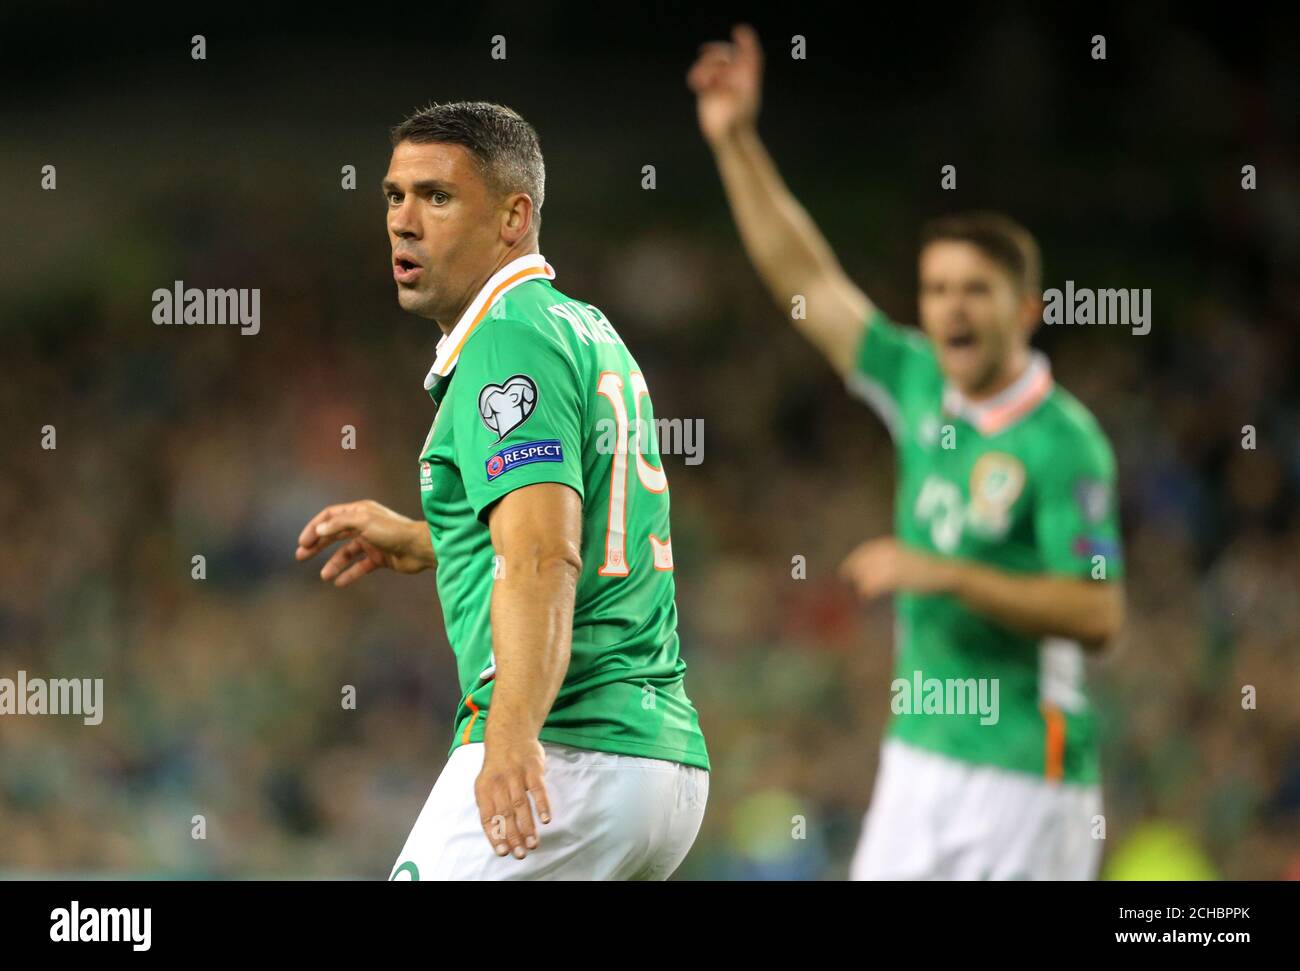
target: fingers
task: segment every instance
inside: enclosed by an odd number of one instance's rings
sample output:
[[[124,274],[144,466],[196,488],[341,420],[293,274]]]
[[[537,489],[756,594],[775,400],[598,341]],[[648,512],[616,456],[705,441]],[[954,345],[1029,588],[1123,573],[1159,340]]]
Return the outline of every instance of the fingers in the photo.
[[[688,73],[687,80],[688,87],[697,94],[710,90],[722,77],[728,64],[725,60],[715,57],[701,57],[692,67]]]
[[[509,855],[521,860],[525,858],[528,850],[537,846],[536,837],[531,825],[531,815],[526,794],[521,785],[513,786],[503,780],[499,779],[486,785],[486,790],[478,796],[482,827],[497,856],[502,857]],[[529,813],[527,827],[531,840],[531,845],[527,845],[520,828],[523,813]],[[521,813],[520,800],[523,805]]]
[[[359,540],[354,539],[335,551],[322,568],[320,572],[321,579],[326,581],[333,580],[359,556],[364,555],[365,551]]]
[[[325,512],[329,513],[315,525],[318,542],[327,545],[336,540],[350,537],[362,531],[367,519],[367,511],[361,502],[332,507]]]
[[[762,48],[756,31],[749,24],[739,24],[732,29],[732,41],[709,41],[700,46],[696,62],[688,73],[687,81],[690,88],[697,93],[707,90],[723,79],[729,69],[739,67],[745,75],[761,73],[763,61]]]
[[[340,588],[344,587],[380,568],[381,564],[372,557],[359,540],[353,540],[335,554],[327,565],[327,569],[332,564],[338,563],[333,573],[328,576],[323,568],[321,576],[324,581],[334,578],[334,585]],[[355,560],[344,570],[343,566],[353,559]]]
[[[700,45],[697,63],[716,62],[729,62],[733,60],[735,52],[734,46],[731,42],[723,41],[710,41]]]
[[[364,502],[356,502],[329,506],[322,510],[305,525],[298,538],[298,546],[294,557],[300,561],[309,559],[331,543],[339,539],[349,538],[361,529],[364,524],[367,513]]]
[[[890,551],[890,539],[884,538],[866,542],[854,549],[841,564],[839,571],[840,576],[854,586],[859,595],[865,599],[871,599],[889,591],[889,574],[887,558]]]
[[[699,91],[709,88],[735,60],[733,44],[723,41],[711,41],[701,45],[695,62],[688,73],[688,85],[694,90]]]
[[[530,770],[526,776],[528,791],[536,807],[538,818],[542,824],[549,824],[552,819],[548,796],[541,771]]]
[[[295,554],[296,558],[300,561],[307,559],[315,555],[321,548],[318,544],[319,538],[315,528],[337,507],[330,506],[320,511],[305,525],[298,538],[298,548]]]
[[[761,45],[756,30],[748,24],[741,24],[733,27],[732,36],[736,61],[744,67],[755,69],[761,68],[763,58]]]
[[[509,855],[520,861],[541,844],[536,819],[547,825],[552,819],[548,796],[542,777],[542,770],[531,768],[527,770],[516,769],[491,775],[481,775],[476,782],[475,793],[479,807],[481,825],[496,855],[503,857]]]
[[[481,822],[482,828],[492,847],[495,854],[500,857],[508,855],[510,851],[507,830],[507,825],[514,826],[504,811],[498,811],[494,801],[485,814],[480,804]]]
[[[520,847],[511,843],[511,850],[518,859],[523,859],[527,851],[537,848],[538,840],[531,804],[522,776],[511,781],[510,795],[516,833],[521,843]]]
[[[870,596],[869,589],[866,582],[868,574],[860,551],[854,551],[842,563],[839,570],[840,576],[853,587],[858,596],[865,599]]]
[[[865,556],[869,553],[869,544],[865,543],[853,549],[842,562],[839,568],[839,574],[843,579],[852,580]]]

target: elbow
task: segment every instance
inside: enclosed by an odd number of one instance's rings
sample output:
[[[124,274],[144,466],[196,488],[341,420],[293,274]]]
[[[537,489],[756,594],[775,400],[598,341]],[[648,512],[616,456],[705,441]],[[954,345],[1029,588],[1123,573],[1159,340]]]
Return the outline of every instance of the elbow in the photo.
[[[503,557],[503,567],[506,574],[517,573],[527,577],[560,576],[572,581],[575,586],[578,578],[581,574],[583,563],[580,551],[576,544],[566,542],[558,544],[550,543],[544,545],[538,544],[519,555]]]
[[[1079,633],[1079,640],[1090,653],[1099,654],[1106,652],[1118,638],[1124,626],[1126,617],[1126,609],[1123,593],[1119,588],[1107,590],[1104,601],[1091,610]]]
[[[576,540],[562,539],[551,543],[541,552],[539,562],[542,569],[552,570],[571,575],[575,582],[581,574],[583,564],[580,547]]]
[[[541,569],[555,571],[570,579],[575,587],[578,579],[581,575],[583,563],[579,551],[575,548],[547,554],[541,561]]]

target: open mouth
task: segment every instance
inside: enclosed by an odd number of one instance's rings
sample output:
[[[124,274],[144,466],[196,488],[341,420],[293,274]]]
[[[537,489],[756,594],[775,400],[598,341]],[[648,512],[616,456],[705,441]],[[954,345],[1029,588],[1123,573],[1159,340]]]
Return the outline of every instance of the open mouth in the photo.
[[[952,335],[946,338],[945,345],[951,349],[962,349],[973,348],[975,345],[975,336],[970,333]]]
[[[423,267],[411,258],[396,253],[393,262],[393,272],[395,280],[400,283],[414,283],[423,271]]]

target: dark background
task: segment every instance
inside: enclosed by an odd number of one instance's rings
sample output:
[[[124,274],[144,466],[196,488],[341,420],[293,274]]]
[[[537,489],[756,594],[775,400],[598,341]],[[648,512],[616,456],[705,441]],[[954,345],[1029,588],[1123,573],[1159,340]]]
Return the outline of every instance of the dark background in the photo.
[[[888,703],[892,636],[888,604],[861,607],[833,574],[853,544],[889,530],[893,469],[887,434],[770,306],[739,246],[683,80],[698,45],[745,18],[758,26],[769,60],[760,128],[791,186],[829,237],[849,272],[895,319],[914,320],[916,230],[932,214],[996,207],[1029,225],[1044,249],[1044,286],[1151,287],[1155,324],[1143,338],[1120,328],[1044,328],[1037,338],[1060,380],[1099,417],[1119,455],[1131,619],[1121,645],[1091,673],[1105,731],[1106,876],[1300,877],[1300,354],[1300,181],[1295,17],[1237,7],[1209,16],[1171,4],[1061,12],[1026,4],[877,6],[850,16],[800,4],[770,11],[509,4],[172,10],[20,3],[0,14],[0,240],[0,536],[0,676],[104,677],[106,719],[0,718],[0,874],[93,873],[219,876],[385,876],[444,759],[458,690],[431,578],[382,577],[336,592],[291,557],[297,530],[324,503],[368,496],[417,516],[416,458],[432,413],[422,385],[438,332],[395,306],[378,184],[387,164],[387,128],[429,100],[489,99],[513,106],[538,128],[548,168],[542,247],[564,291],[602,307],[643,364],[660,416],[704,419],[704,463],[669,457],[683,650],[714,763],[709,815],[682,877],[842,877],[866,806]],[[180,278],[187,286],[261,288],[262,332],[153,326],[151,292]],[[939,190],[942,165],[958,166],[958,191]],[[340,710],[341,685],[357,686],[358,710]],[[807,60],[789,59],[791,35],[807,37]],[[42,165],[57,165],[57,190],[40,190]],[[1242,164],[1258,167],[1258,190],[1242,190]],[[208,839],[190,839],[192,815],[207,816]],[[808,580],[791,580],[791,556],[807,557]],[[357,166],[358,189],[340,188],[342,165]],[[1091,59],[1092,35],[1106,35],[1108,60]],[[194,33],[206,35],[207,60],[189,58]],[[207,556],[207,580],[189,578],[194,554]],[[57,450],[39,448],[43,425],[57,428]],[[357,427],[358,448],[340,448],[342,425]],[[789,838],[794,815],[807,818],[807,840]],[[491,60],[492,35],[506,37],[507,59]],[[1242,710],[1242,686],[1258,688],[1258,708]],[[657,188],[640,188],[645,164],[656,166]]]

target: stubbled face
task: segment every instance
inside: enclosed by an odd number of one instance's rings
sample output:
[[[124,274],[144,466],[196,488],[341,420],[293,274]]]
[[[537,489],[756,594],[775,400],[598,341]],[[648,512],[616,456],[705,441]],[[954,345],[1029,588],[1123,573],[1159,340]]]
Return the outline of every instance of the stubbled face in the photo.
[[[402,142],[394,148],[383,186],[387,209],[387,226],[399,304],[406,311],[450,326],[492,271],[504,248],[500,236],[497,203],[468,150],[458,144]]]
[[[966,395],[978,398],[1000,388],[1014,373],[1024,356],[1037,315],[1035,309],[1039,301],[1032,295],[1022,296],[1003,267],[972,243],[956,240],[938,240],[923,247],[919,261],[919,319],[922,327],[933,343],[943,374]]]

